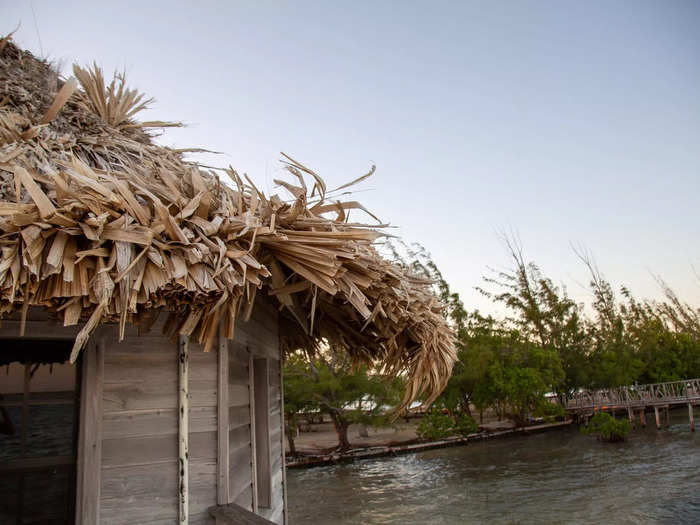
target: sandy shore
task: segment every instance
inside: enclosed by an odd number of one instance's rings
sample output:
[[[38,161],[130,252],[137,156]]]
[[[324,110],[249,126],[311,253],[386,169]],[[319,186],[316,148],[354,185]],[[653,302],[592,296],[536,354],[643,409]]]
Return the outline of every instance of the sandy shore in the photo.
[[[418,439],[416,431],[419,419],[412,419],[407,422],[403,419],[394,423],[391,427],[377,428],[369,428],[367,433],[369,437],[360,437],[360,425],[351,425],[348,432],[348,438],[353,448],[365,448],[377,446],[392,446],[414,442]],[[313,455],[324,453],[338,444],[337,435],[331,423],[323,423],[310,426],[295,439],[296,448],[299,453]],[[480,427],[491,432],[510,429],[515,425],[510,421],[496,421],[484,422]],[[288,454],[288,443],[285,444]]]
[[[503,438],[542,432],[563,428],[573,424],[572,419],[558,422],[537,424],[525,427],[516,428],[511,424],[502,426],[501,422],[495,422],[489,425],[483,425],[479,432],[465,436],[452,436],[436,441],[420,441],[412,440],[403,443],[395,441],[377,443],[372,441],[377,435],[362,439],[372,445],[359,446],[353,443],[353,448],[343,453],[335,452],[312,453],[307,452],[294,458],[288,457],[286,464],[287,468],[303,468],[354,461],[360,459],[366,459],[420,452],[426,450],[464,445],[476,441],[488,439]],[[394,435],[401,432],[400,428]]]

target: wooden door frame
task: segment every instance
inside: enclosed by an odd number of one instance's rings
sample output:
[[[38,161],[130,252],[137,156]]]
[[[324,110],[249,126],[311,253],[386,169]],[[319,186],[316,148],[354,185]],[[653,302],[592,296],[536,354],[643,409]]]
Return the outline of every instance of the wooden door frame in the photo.
[[[79,374],[81,382],[80,389],[78,428],[78,450],[76,459],[75,496],[75,525],[95,525],[99,523],[99,513],[101,473],[102,420],[103,376],[104,366],[105,330],[100,326],[93,334],[85,348],[81,353],[81,358],[75,366],[80,366]],[[27,320],[24,324],[25,334],[32,334],[28,339],[61,340],[74,340],[83,325],[64,327],[59,322],[48,320],[35,321]],[[21,340],[22,323],[17,319],[4,320],[0,329],[0,341],[8,339]]]

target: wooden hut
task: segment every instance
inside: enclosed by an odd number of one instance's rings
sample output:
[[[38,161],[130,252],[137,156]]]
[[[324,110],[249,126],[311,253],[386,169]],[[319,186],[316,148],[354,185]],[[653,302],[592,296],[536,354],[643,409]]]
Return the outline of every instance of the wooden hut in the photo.
[[[384,226],[352,223],[347,214],[361,207],[357,202],[331,202],[324,181],[311,170],[285,156],[284,163],[293,183],[277,181],[289,195],[268,197],[232,169],[213,171],[183,160],[182,152],[156,145],[148,131],[174,124],[162,122],[137,122],[133,115],[147,103],[117,77],[107,86],[99,69],[74,69],[75,77],[64,82],[49,66],[6,39],[0,40],[0,315],[0,523],[214,523],[244,509],[277,524],[286,521],[283,438],[281,362],[285,351],[322,345],[410,377],[404,404],[421,394],[438,395],[449,375],[455,356],[452,339],[429,283],[382,258],[373,246]]]

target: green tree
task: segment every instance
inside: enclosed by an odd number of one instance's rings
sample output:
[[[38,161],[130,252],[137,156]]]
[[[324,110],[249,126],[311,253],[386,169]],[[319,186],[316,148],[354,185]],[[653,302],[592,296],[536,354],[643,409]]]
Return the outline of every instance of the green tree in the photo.
[[[682,302],[663,280],[657,279],[666,297],[666,301],[658,303],[636,300],[628,289],[621,287],[621,301],[617,298],[610,283],[603,277],[590,256],[582,250],[577,250],[577,254],[589,270],[591,277],[590,285],[594,296],[593,307],[596,316],[589,322],[591,375],[590,387],[610,387],[635,383],[650,383],[680,380],[696,376],[700,369],[697,365],[700,360],[699,311]]]
[[[560,381],[551,387],[562,397],[587,383],[587,336],[582,307],[569,298],[564,288],[556,286],[550,279],[546,277],[534,262],[526,262],[520,241],[514,236],[503,235],[502,238],[511,259],[512,267],[502,271],[494,272],[484,280],[487,286],[496,290],[488,290],[482,287],[478,288],[486,297],[505,306],[510,313],[505,321],[516,329],[524,340],[530,341],[539,348],[555,350],[558,355],[564,374]]]
[[[584,381],[580,373],[585,361],[585,332],[578,306],[541,274],[534,264],[526,265],[519,247],[515,242],[504,238],[516,265],[512,271],[500,273],[497,279],[486,279],[489,283],[499,285],[498,293],[488,295],[497,302],[505,302],[514,315],[501,322],[466,310],[459,295],[452,290],[425,249],[417,245],[403,246],[405,255],[403,264],[415,273],[433,280],[442,303],[448,306],[446,310],[455,332],[459,357],[447,386],[436,402],[438,406],[445,407],[454,419],[463,413],[470,417],[472,404],[481,411],[495,405],[501,415],[508,413],[520,424],[545,401],[544,394],[553,390],[568,391]],[[395,258],[401,257],[394,249]]]
[[[388,423],[387,409],[399,403],[403,389],[402,378],[394,377],[388,378],[375,373],[371,373],[366,366],[355,366],[346,354],[338,352],[319,353],[313,356],[301,353],[297,353],[294,361],[288,360],[289,366],[284,370],[289,377],[285,376],[285,397],[289,390],[290,378],[293,385],[304,385],[293,389],[292,399],[305,399],[331,418],[338,437],[338,449],[344,451],[351,447],[348,436],[348,427],[354,423],[377,426]],[[290,403],[290,410],[294,408]]]
[[[445,389],[436,402],[446,408],[453,416],[458,412],[463,412],[471,416],[471,405],[478,401],[475,397],[479,388],[488,378],[488,369],[494,358],[494,345],[498,340],[494,334],[496,330],[493,318],[485,318],[476,312],[469,315],[461,330],[457,334],[458,359],[454,366],[452,375]]]
[[[426,250],[420,246],[397,243],[400,250],[390,247],[396,259],[408,269],[433,281],[455,333],[458,355],[452,376],[436,404],[446,409],[453,419],[462,414],[471,415],[473,406],[481,412],[491,406],[503,417],[508,415],[521,425],[530,413],[549,416],[561,411],[544,398],[547,392],[556,392],[560,401],[580,388],[603,388],[629,384],[670,381],[700,376],[700,310],[681,301],[662,279],[657,278],[666,299],[660,302],[639,301],[623,286],[618,294],[602,275],[592,258],[583,248],[573,249],[590,272],[591,308],[593,315],[586,315],[583,305],[572,300],[564,287],[555,285],[536,264],[525,259],[520,241],[516,236],[503,235],[502,239],[510,257],[511,266],[503,271],[494,271],[484,278],[485,286],[477,288],[495,304],[506,307],[506,315],[499,320],[466,310],[458,293],[453,292]]]
[[[552,391],[553,387],[560,383],[564,375],[559,356],[555,350],[525,346],[507,360],[502,373],[502,388],[506,404],[509,408],[512,419],[519,425],[524,425],[528,416],[541,410],[544,404],[550,402],[545,399],[545,394]]]
[[[452,417],[435,408],[431,408],[421,419],[416,430],[417,434],[421,439],[433,441],[445,438],[454,433],[454,421]]]
[[[488,370],[487,378],[477,396],[480,402],[497,407],[501,416],[508,415],[517,425],[524,425],[530,414],[541,412],[544,405],[550,402],[545,398],[545,394],[552,391],[553,386],[560,383],[564,374],[558,354],[552,349],[542,349],[519,337],[518,332],[512,332],[499,338],[499,347]]]
[[[307,360],[300,353],[294,353],[287,358],[284,365],[284,407],[285,435],[287,439],[291,456],[296,456],[297,452],[295,444],[295,438],[297,434],[300,415],[306,412],[317,410],[318,406],[313,397],[313,384],[309,379]]]

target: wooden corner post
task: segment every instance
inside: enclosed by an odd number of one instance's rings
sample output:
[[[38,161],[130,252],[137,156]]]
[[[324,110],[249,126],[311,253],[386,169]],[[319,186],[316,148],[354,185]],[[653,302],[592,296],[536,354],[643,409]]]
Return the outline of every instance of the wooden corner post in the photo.
[[[178,412],[179,432],[178,489],[179,512],[178,515],[179,523],[183,525],[187,525],[188,521],[189,475],[188,477],[189,443],[188,417],[189,412],[188,368],[189,364],[189,336],[180,334],[179,339],[178,365],[179,371],[179,408]]]
[[[76,525],[94,525],[99,523],[100,494],[101,482],[102,430],[102,413],[104,358],[104,338],[93,337],[96,343],[91,342],[83,353],[82,364],[77,467],[76,500]]]
[[[284,378],[283,361],[280,357],[279,365],[280,405],[280,433],[282,457],[282,478],[283,500],[283,524],[288,525],[287,496],[286,466],[285,445],[285,423],[284,400]]]
[[[258,488],[257,473],[256,426],[256,413],[255,384],[254,361],[253,350],[247,349],[249,353],[248,363],[249,379],[249,398],[250,420],[251,465],[252,503],[252,512],[258,513]]]
[[[270,508],[272,501],[271,470],[271,463],[270,452],[271,448],[270,433],[269,368],[269,360],[265,358],[254,358],[253,363],[254,386],[255,430],[256,469],[257,493],[257,507]]]
[[[218,399],[217,403],[218,409],[217,425],[218,433],[217,478],[217,504],[224,505],[231,502],[230,493],[229,448],[229,351],[227,339],[220,332],[218,344]]]

